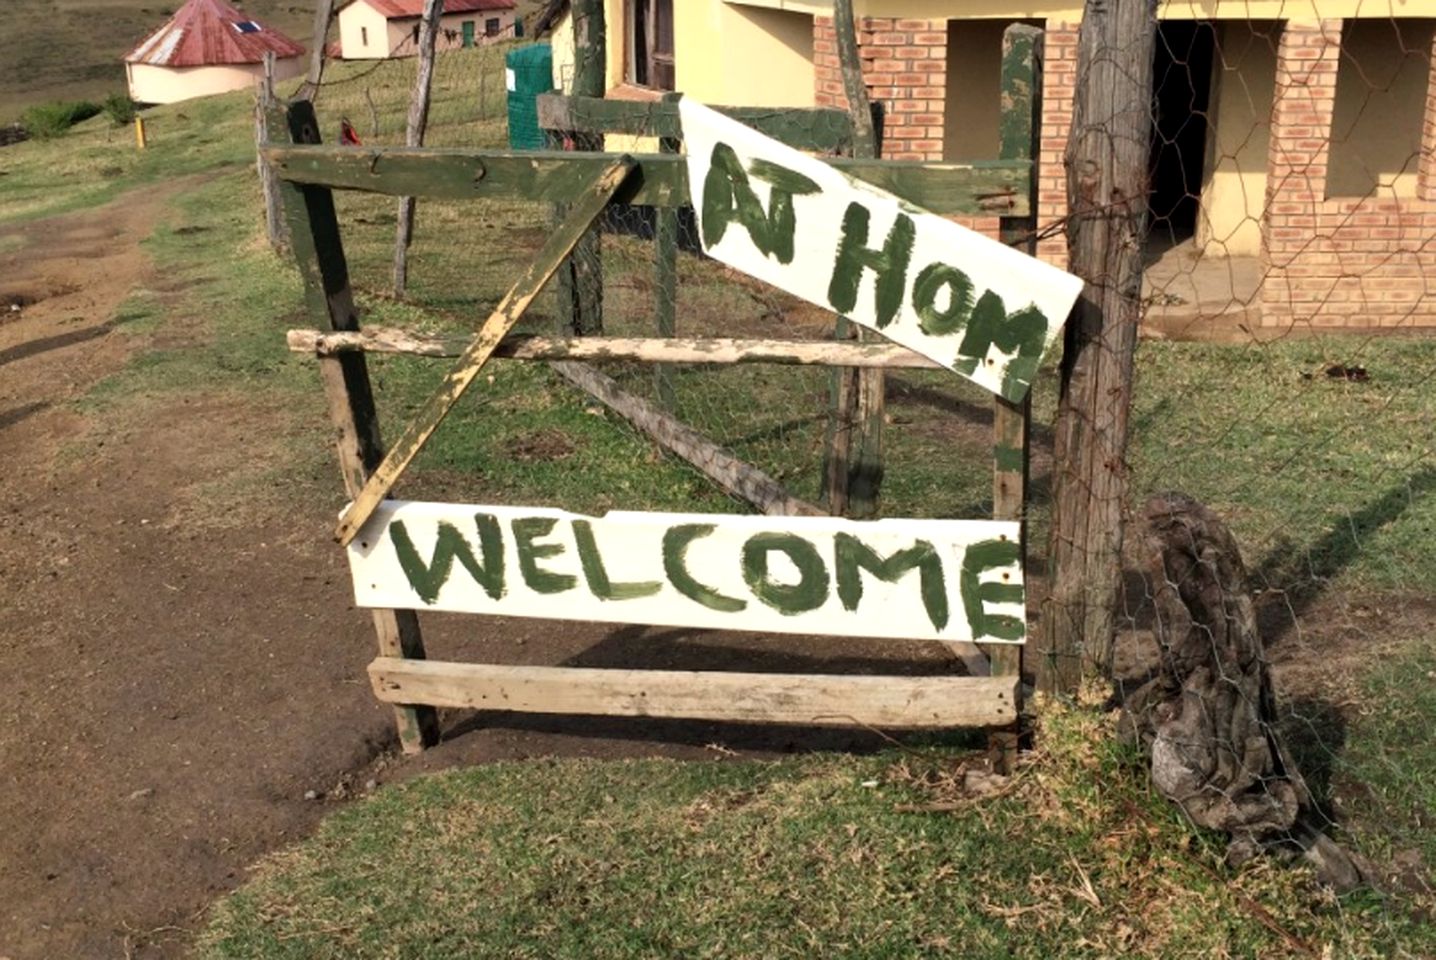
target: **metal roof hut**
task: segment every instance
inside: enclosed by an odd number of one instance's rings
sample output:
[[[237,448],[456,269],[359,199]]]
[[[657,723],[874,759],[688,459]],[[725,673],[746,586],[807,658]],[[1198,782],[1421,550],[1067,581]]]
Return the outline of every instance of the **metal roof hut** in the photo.
[[[279,81],[304,73],[304,47],[265,24],[219,0],[187,0],[171,19],[124,56],[131,99],[141,102],[161,104],[252,87],[262,75],[264,54],[271,51],[276,58],[275,75]]]

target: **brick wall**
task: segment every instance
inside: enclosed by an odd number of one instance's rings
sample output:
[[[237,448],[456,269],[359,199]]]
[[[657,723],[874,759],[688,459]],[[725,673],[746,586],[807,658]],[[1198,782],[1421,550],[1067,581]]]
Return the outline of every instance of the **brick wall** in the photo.
[[[1417,197],[1326,198],[1331,128],[1340,56],[1342,20],[1288,21],[1278,49],[1277,90],[1272,116],[1264,252],[1266,276],[1261,289],[1262,325],[1362,326],[1430,325],[1436,322],[1436,279],[1436,250],[1426,241],[1436,233],[1436,174],[1430,152],[1436,140],[1436,109],[1428,96],[1423,153]]]
[[[883,159],[941,161],[943,154],[943,118],[946,76],[946,21],[865,17],[857,20],[857,37],[865,84],[871,99],[882,102],[885,109]],[[818,105],[847,108],[832,18],[814,17],[815,98]]]
[[[1067,192],[1064,159],[1075,103],[1078,32],[1078,24],[1050,20],[1046,23],[1043,50],[1042,118],[1038,160],[1037,221],[1039,231],[1054,230],[1053,235],[1039,241],[1037,255],[1047,262],[1065,268],[1067,263],[1067,240],[1060,224],[1067,215]]]
[[[856,24],[864,78],[870,99],[883,104],[884,120],[883,159],[941,162],[943,158],[944,119],[946,90],[947,22],[942,19],[931,20],[863,17]],[[814,23],[815,98],[817,105],[847,108],[832,18],[816,17]],[[993,238],[998,237],[999,221],[997,217],[953,217],[954,221]]]

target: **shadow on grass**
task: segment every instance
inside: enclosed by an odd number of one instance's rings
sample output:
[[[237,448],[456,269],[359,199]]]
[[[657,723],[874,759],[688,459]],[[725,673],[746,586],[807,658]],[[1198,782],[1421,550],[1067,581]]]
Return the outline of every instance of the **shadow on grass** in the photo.
[[[1260,606],[1263,639],[1269,645],[1280,640],[1323,593],[1331,581],[1358,559],[1363,549],[1363,540],[1395,522],[1421,498],[1436,490],[1436,468],[1423,466],[1407,478],[1391,486],[1379,497],[1344,518],[1319,539],[1304,547],[1297,547],[1286,540],[1281,541],[1251,568],[1249,579],[1253,586],[1265,591],[1269,596]]]

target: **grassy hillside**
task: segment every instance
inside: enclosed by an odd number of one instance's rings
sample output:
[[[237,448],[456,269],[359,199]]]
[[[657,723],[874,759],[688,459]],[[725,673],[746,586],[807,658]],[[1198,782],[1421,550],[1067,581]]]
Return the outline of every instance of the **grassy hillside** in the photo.
[[[5,0],[0,5],[0,36],[5,36],[5,53],[0,58],[0,124],[15,119],[25,106],[58,99],[97,99],[125,89],[125,73],[120,57],[140,39],[163,23],[184,0]],[[238,0],[233,4],[308,46],[314,6],[309,0]]]

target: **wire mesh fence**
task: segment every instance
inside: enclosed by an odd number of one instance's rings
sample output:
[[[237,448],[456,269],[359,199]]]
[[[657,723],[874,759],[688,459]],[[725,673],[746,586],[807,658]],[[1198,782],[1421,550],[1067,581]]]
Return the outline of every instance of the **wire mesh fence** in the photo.
[[[1151,91],[1132,109],[1148,109],[1151,127],[1140,341],[1124,470],[1127,474],[1125,582],[1114,673],[1153,750],[1153,777],[1203,826],[1230,830],[1235,860],[1268,843],[1335,857],[1313,834],[1360,839],[1374,859],[1355,863],[1372,882],[1395,882],[1391,856],[1413,862],[1436,854],[1425,827],[1433,795],[1417,785],[1432,757],[1375,714],[1429,724],[1432,638],[1436,508],[1436,326],[1433,157],[1436,86],[1432,81],[1433,21],[1382,17],[1340,20],[1158,20]],[[1211,509],[1199,519],[1150,496],[1180,489]],[[1409,707],[1372,706],[1404,683],[1413,698]],[[1075,97],[1080,101],[1088,76],[1075,69]],[[1098,287],[1118,281],[1111,275],[1087,278]],[[1422,880],[1406,891],[1430,897]],[[1213,515],[1233,536],[1213,532]]]

